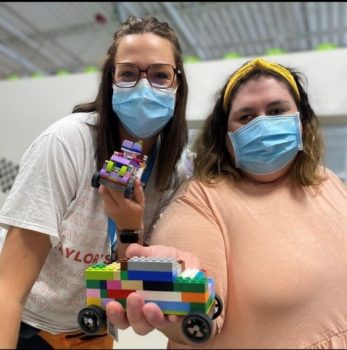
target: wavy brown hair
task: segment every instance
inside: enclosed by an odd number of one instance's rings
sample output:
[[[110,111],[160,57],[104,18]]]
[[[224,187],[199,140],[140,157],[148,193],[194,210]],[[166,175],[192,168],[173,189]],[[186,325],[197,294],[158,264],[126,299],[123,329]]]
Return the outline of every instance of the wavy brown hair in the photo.
[[[158,156],[155,183],[158,190],[163,191],[169,187],[173,180],[177,180],[176,171],[176,166],[182,152],[188,141],[188,130],[185,116],[188,92],[188,88],[183,65],[182,52],[177,36],[173,29],[165,22],[159,22],[155,17],[139,17],[131,16],[128,20],[121,24],[119,30],[115,32],[112,44],[108,50],[107,55],[102,68],[101,79],[97,96],[94,102],[80,104],[74,107],[73,113],[80,112],[98,112],[97,137],[96,162],[96,169],[99,170],[102,166],[105,160],[110,158],[114,151],[120,149],[121,145],[120,135],[118,131],[119,121],[117,116],[112,108],[112,99],[113,89],[112,89],[114,66],[114,60],[121,38],[127,35],[148,33],[152,33],[166,39],[171,42],[176,68],[180,70],[181,74],[177,75],[178,83],[178,87],[176,95],[176,103],[174,115],[165,127],[160,133],[161,144]]]
[[[227,112],[223,112],[223,100],[226,88],[229,81],[230,76],[218,95],[217,100],[211,113],[207,118],[201,131],[193,144],[192,151],[197,154],[194,160],[195,176],[202,181],[210,183],[214,182],[222,177],[228,176],[237,181],[241,179],[243,175],[241,171],[235,167],[226,146],[225,139],[227,132],[228,117],[234,100],[241,86],[252,79],[257,79],[262,76],[270,76],[285,84],[294,99],[299,112],[303,128],[303,151],[299,152],[291,167],[291,177],[297,183],[305,186],[314,185],[318,185],[325,179],[318,171],[323,152],[323,143],[322,138],[319,132],[319,126],[318,119],[310,105],[307,94],[303,87],[303,81],[306,80],[302,73],[297,72],[293,69],[285,67],[293,75],[299,91],[300,99],[286,80],[280,75],[272,71],[261,68],[256,68],[243,77],[237,82],[232,91]]]

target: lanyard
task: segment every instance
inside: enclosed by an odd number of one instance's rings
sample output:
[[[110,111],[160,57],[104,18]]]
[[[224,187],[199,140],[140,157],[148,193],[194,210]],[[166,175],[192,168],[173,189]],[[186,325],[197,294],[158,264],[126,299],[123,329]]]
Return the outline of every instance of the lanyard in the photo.
[[[107,228],[108,236],[110,241],[111,249],[111,260],[112,262],[116,261],[116,245],[117,241],[116,232],[116,222],[109,217],[108,218],[108,224]],[[157,153],[158,143],[153,147],[153,149],[150,155],[145,169],[142,175],[141,179],[141,183],[143,184],[144,189],[148,181],[153,168]]]

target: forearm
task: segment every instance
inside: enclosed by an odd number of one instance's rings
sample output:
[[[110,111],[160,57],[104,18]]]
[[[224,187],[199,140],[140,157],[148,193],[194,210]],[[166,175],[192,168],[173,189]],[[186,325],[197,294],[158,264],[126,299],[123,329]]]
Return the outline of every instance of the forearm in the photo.
[[[18,339],[19,331],[23,308],[23,305],[19,303],[10,300],[10,295],[7,295],[0,290],[0,308],[1,312],[0,321],[1,336],[0,337],[0,349],[16,349]]]
[[[42,267],[51,246],[50,240],[47,235],[32,231],[15,227],[11,227],[8,232],[3,248],[0,255],[0,330],[1,334],[0,339],[0,348],[16,348],[20,322],[24,305],[35,281]]]

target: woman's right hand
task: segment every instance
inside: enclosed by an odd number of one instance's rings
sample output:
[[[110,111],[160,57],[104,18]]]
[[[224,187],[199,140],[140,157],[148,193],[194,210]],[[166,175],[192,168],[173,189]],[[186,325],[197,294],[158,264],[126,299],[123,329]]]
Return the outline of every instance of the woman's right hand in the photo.
[[[138,230],[143,228],[144,204],[145,202],[143,189],[141,185],[140,181],[137,177],[134,184],[134,195],[132,199],[125,198],[122,192],[111,189],[103,185],[100,185],[99,192],[102,197],[104,201],[104,207],[106,214],[114,220],[117,224],[117,228],[120,230],[124,229],[133,230]]]
[[[144,303],[143,297],[139,294],[135,292],[127,296],[126,312],[119,302],[109,302],[106,307],[107,318],[115,327],[123,330],[131,326],[138,335],[146,335],[154,329],[161,331],[169,337],[170,335],[176,339],[176,341],[182,342],[184,338],[180,331],[180,322],[182,317],[173,315],[167,316],[163,314],[159,306],[154,303]],[[135,244],[131,244],[125,253],[128,258],[135,256],[152,257],[171,257],[180,260],[184,260],[186,268],[202,268],[198,258],[187,252],[181,251],[175,248],[161,245],[156,245],[145,247]]]

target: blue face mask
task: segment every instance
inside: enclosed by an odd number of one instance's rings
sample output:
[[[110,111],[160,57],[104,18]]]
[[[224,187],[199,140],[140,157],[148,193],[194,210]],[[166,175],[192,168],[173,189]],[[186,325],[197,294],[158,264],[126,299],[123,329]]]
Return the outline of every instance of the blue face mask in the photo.
[[[141,79],[134,88],[120,88],[115,85],[112,100],[112,104],[113,110],[117,115],[124,129],[131,135],[138,138],[147,138],[155,135],[161,131],[173,116],[175,105],[175,90],[171,88],[165,89],[158,89],[152,88],[147,79]]]
[[[235,154],[235,167],[253,174],[262,175],[274,173],[289,164],[296,156],[299,150],[303,150],[302,136],[300,126],[301,124],[299,116],[299,111],[293,115],[273,116],[260,116],[254,119],[246,125],[238,129],[234,132],[227,132],[233,146]]]

